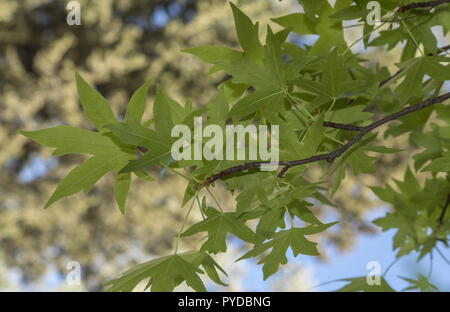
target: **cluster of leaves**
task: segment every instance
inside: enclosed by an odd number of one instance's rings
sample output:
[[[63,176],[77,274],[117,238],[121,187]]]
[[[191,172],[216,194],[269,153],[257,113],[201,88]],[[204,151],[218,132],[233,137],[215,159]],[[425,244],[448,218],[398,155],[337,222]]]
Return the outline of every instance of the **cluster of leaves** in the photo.
[[[185,230],[185,221],[177,238],[175,254],[138,265],[107,283],[112,291],[130,291],[143,280],[154,291],[169,291],[184,281],[196,291],[206,290],[199,274],[205,273],[213,281],[222,285],[217,269],[221,271],[210,255],[226,251],[228,233],[254,246],[239,259],[258,258],[266,279],[287,262],[288,248],[295,255],[319,256],[317,244],[306,237],[325,231],[336,223],[322,223],[310,209],[314,200],[333,206],[324,194],[330,179],[330,195],[336,191],[349,168],[356,174],[375,172],[376,155],[398,151],[375,144],[376,134],[368,136],[347,150],[330,166],[324,162],[315,163],[324,171],[324,181],[310,182],[303,175],[309,166],[293,166],[281,180],[276,171],[265,172],[252,169],[224,175],[220,178],[231,192],[236,192],[236,209],[230,213],[223,210],[210,189],[208,178],[231,167],[245,164],[245,160],[175,160],[171,158],[171,146],[175,139],[170,135],[174,125],[183,124],[194,130],[194,117],[203,116],[206,124],[213,124],[225,129],[225,125],[278,125],[280,130],[280,160],[291,161],[311,157],[338,149],[354,137],[354,132],[327,126],[324,121],[361,127],[367,126],[375,110],[385,115],[400,110],[408,104],[415,104],[430,96],[439,94],[445,80],[450,80],[449,58],[441,55],[429,27],[440,25],[448,32],[449,11],[436,7],[434,13],[393,11],[398,5],[396,1],[382,1],[381,6],[390,28],[370,42],[368,37],[376,28],[364,23],[363,43],[367,47],[387,44],[389,49],[400,43],[405,44],[398,73],[391,77],[386,68],[371,68],[353,52],[344,39],[343,20],[366,20],[368,0],[338,0],[333,7],[326,1],[301,1],[306,11],[272,19],[284,29],[275,33],[268,25],[264,44],[260,42],[259,23],[255,24],[239,9],[231,3],[241,51],[215,46],[201,46],[183,50],[212,65],[210,73],[223,72],[232,77],[219,85],[217,96],[204,107],[194,108],[190,100],[181,105],[158,87],[153,105],[153,118],[143,123],[146,95],[151,82],[147,82],[132,96],[122,122],[114,116],[105,99],[77,74],[76,81],[83,110],[98,131],[91,131],[63,126],[23,134],[42,144],[56,148],[55,155],[74,153],[94,155],[68,174],[48,201],[47,207],[57,200],[83,190],[88,190],[105,174],[112,171],[116,174],[115,196],[119,207],[124,212],[132,174],[150,181],[154,179],[145,170],[152,166],[160,167],[161,174],[169,170],[186,178],[189,182],[182,205],[189,205],[188,216],[196,204],[204,219]],[[437,175],[450,171],[450,133],[448,108],[441,103],[400,118],[400,124],[390,125],[384,136],[409,133],[411,145],[423,147],[423,151],[414,156],[415,170],[432,172],[423,188],[408,168],[403,182],[396,181],[398,191],[391,187],[372,189],[380,198],[393,205],[395,210],[375,222],[384,229],[396,229],[394,247],[399,249],[398,258],[415,250],[423,257],[432,251],[438,241],[447,245],[449,214],[442,213],[445,199],[450,190],[450,181]],[[199,233],[208,234],[200,250],[178,253],[178,240]],[[299,47],[287,39],[292,32],[299,34],[316,34],[321,37],[311,46]],[[369,290],[360,278],[354,278],[342,290]],[[423,132],[433,111],[443,123],[430,125],[431,131]],[[217,207],[212,207],[199,192],[204,188]],[[420,278],[413,284],[422,289],[425,284]],[[403,81],[392,88],[386,87],[399,79]],[[388,286],[371,290],[390,290]]]

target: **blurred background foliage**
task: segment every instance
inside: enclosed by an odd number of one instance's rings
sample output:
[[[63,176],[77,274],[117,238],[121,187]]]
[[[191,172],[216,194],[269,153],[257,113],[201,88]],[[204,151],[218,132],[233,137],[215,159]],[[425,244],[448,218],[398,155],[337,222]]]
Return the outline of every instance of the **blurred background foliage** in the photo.
[[[25,289],[38,290],[48,287],[49,279],[60,289],[68,288],[63,282],[69,260],[79,261],[82,267],[82,285],[74,287],[79,290],[99,290],[103,281],[127,267],[156,255],[166,254],[172,250],[175,236],[184,213],[179,204],[186,185],[184,181],[167,173],[158,182],[148,183],[135,180],[124,217],[113,203],[113,178],[108,176],[88,194],[79,194],[59,202],[47,210],[41,209],[52,191],[65,174],[82,159],[76,156],[51,157],[50,149],[44,149],[16,133],[20,129],[35,130],[62,124],[91,129],[82,113],[74,82],[74,72],[78,71],[107,98],[115,113],[121,115],[132,92],[148,78],[153,78],[172,96],[182,102],[189,98],[198,106],[213,98],[216,85],[227,78],[216,74],[207,76],[208,66],[189,55],[181,53],[180,49],[200,45],[214,45],[237,46],[232,16],[227,2],[222,0],[181,1],[80,0],[82,26],[69,26],[66,22],[66,0],[1,0],[0,5],[0,281],[0,289]],[[365,222],[365,214],[379,204],[365,185],[383,184],[389,177],[401,175],[406,165],[403,152],[379,160],[377,175],[354,177],[349,175],[334,198],[336,208],[316,206],[316,213],[332,212],[333,218],[341,220],[339,229],[321,238],[342,251],[351,249],[354,237],[360,233],[376,231]],[[249,0],[239,2],[243,10],[264,26],[271,18],[299,9],[297,1],[281,1]],[[308,274],[290,264],[271,284],[274,290],[306,290]],[[378,56],[376,49],[371,49],[370,58],[390,67],[398,60],[398,49]],[[243,268],[235,264],[231,273],[229,290],[239,290]],[[224,257],[220,263],[233,263],[238,251],[232,250]],[[352,43],[360,33],[349,27],[345,37]],[[401,137],[387,143],[392,147],[405,147]],[[216,190],[223,199],[228,195],[217,186]],[[285,281],[290,278],[296,281],[287,289]],[[154,94],[154,87],[149,96],[149,106]],[[234,201],[226,199],[231,209]]]

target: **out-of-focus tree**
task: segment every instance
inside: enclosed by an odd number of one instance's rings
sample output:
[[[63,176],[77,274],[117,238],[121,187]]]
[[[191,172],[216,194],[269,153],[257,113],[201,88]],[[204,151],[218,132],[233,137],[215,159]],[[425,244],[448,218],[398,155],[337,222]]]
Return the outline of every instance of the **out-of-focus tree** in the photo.
[[[173,248],[174,228],[181,219],[180,200],[186,184],[182,181],[166,172],[164,183],[147,186],[135,181],[125,218],[114,207],[112,196],[112,178],[108,177],[88,195],[76,195],[45,211],[41,209],[58,182],[81,158],[73,156],[52,158],[48,151],[16,134],[19,129],[34,129],[62,124],[91,128],[82,115],[74,82],[74,72],[79,71],[107,98],[115,112],[122,114],[129,96],[143,81],[152,78],[176,98],[192,98],[196,105],[209,100],[214,86],[225,77],[215,75],[210,79],[205,79],[208,68],[201,62],[179,52],[183,48],[200,44],[215,44],[236,45],[232,16],[227,3],[221,0],[175,1],[81,0],[81,25],[67,25],[66,1],[28,0],[22,1],[4,0],[0,5],[0,138],[0,257],[7,267],[20,269],[23,283],[32,285],[50,269],[60,272],[62,280],[67,272],[66,263],[72,260],[79,261],[82,266],[82,284],[79,289],[99,289],[102,279],[144,257],[164,253]],[[286,5],[261,1],[249,1],[245,5],[255,17],[264,18],[269,12],[285,10]]]

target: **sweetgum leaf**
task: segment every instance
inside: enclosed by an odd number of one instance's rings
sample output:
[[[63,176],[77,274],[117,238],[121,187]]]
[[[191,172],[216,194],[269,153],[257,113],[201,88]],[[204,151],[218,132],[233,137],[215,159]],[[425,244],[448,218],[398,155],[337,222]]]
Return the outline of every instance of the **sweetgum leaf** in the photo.
[[[104,97],[96,90],[89,85],[82,77],[79,73],[76,73],[76,82],[78,93],[83,110],[86,115],[92,122],[99,131],[106,125],[113,123],[117,121],[109,105]]]
[[[249,229],[244,223],[244,222],[238,219],[236,213],[226,213],[220,212],[213,208],[209,207],[205,212],[207,219],[193,225],[182,234],[183,237],[189,236],[201,232],[208,232],[208,237],[206,242],[202,246],[202,250],[214,253],[223,252],[227,251],[226,239],[227,233],[231,233],[243,240],[249,242],[254,242],[254,232]]]
[[[319,255],[316,245],[318,244],[307,240],[305,236],[319,233],[324,231],[336,223],[337,222],[319,225],[313,225],[303,228],[292,228],[275,233],[272,240],[261,244],[255,245],[253,249],[237,260],[237,261],[257,256],[271,248],[271,252],[262,258],[258,263],[263,265],[264,278],[265,280],[276,272],[280,264],[287,264],[286,252],[290,247],[295,257],[299,254],[314,256]]]
[[[129,270],[122,273],[113,279],[105,283],[108,291],[117,292],[127,292],[131,291],[141,282],[150,278],[147,284],[147,288],[151,287],[151,291],[156,292],[164,292],[171,291],[182,282],[185,281],[187,285],[198,291],[206,291],[203,283],[198,274],[204,272],[196,266],[186,260],[181,253],[169,256],[155,259],[136,266]]]

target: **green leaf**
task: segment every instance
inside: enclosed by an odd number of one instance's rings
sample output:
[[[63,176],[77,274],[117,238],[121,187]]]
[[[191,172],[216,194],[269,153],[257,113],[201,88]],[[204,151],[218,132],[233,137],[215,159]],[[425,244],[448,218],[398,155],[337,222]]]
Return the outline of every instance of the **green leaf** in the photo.
[[[171,158],[171,150],[165,150],[157,148],[153,148],[138,159],[130,161],[125,167],[120,170],[120,173],[123,173],[132,171],[134,172],[150,166],[155,165],[165,164],[169,162]]]
[[[96,155],[89,159],[70,171],[68,175],[61,181],[46,204],[45,208],[49,207],[53,203],[62,198],[76,193],[82,190],[87,191],[91,189],[97,181],[107,173],[114,170],[118,170],[124,166],[133,156],[132,154],[121,152],[117,152],[112,154],[102,154]]]
[[[151,176],[144,170],[138,170],[134,171],[134,174],[140,178],[148,182],[151,182],[155,180],[152,176]]]
[[[225,125],[227,114],[228,116],[229,109],[229,105],[225,94],[224,87],[220,87],[219,92],[217,95],[208,106],[208,120],[211,124],[215,124],[223,126]]]
[[[197,184],[193,182],[189,182],[186,188],[183,198],[182,202],[182,206],[183,206],[193,198],[197,192]]]
[[[330,191],[330,196],[332,196],[335,194],[341,183],[345,178],[346,174],[346,166],[343,164],[339,165],[336,171],[338,171],[334,174],[333,178]]]
[[[275,232],[279,227],[284,228],[285,226],[284,221],[284,217],[287,210],[283,207],[274,207],[269,209],[261,216],[256,229],[256,242],[257,244],[261,243],[265,240],[272,237]]]
[[[308,203],[305,201],[301,201],[297,200],[289,204],[288,209],[289,207],[289,212],[301,220],[312,224],[319,225],[323,223],[314,215],[314,214],[308,207]]]
[[[387,130],[385,131],[384,136],[386,138],[390,135],[396,137],[402,134],[410,132],[418,131],[422,131],[432,112],[434,108],[430,107],[415,112],[411,114],[406,115],[398,119],[402,123],[398,124],[393,124],[389,125]]]
[[[328,1],[323,1],[319,11],[315,13],[320,17],[315,17],[310,14],[302,13],[295,13],[273,19],[271,20],[283,27],[290,28],[295,32],[299,34],[316,34],[321,36],[319,38],[315,43],[310,51],[311,54],[327,55],[332,47],[337,47],[344,50],[347,46],[344,38],[342,24],[339,20],[331,17],[343,8],[350,5],[350,0],[340,0],[332,7]]]
[[[124,120],[126,122],[131,118],[139,122],[140,122],[144,113],[147,99],[148,90],[153,80],[148,80],[139,88],[135,92],[132,96],[128,104]]]
[[[343,91],[345,91],[342,87],[343,83],[350,80],[350,76],[345,67],[343,57],[338,54],[337,49],[334,49],[332,53],[327,57],[324,68],[324,73],[322,82],[324,86],[332,96],[333,98],[337,98]],[[352,81],[353,85],[355,83]]]
[[[435,291],[439,291],[437,287],[429,282],[428,278],[426,277],[422,274],[417,274],[417,279],[413,279],[404,277],[399,277],[401,278],[410,284],[411,285],[402,290],[404,291],[409,290],[418,290],[424,292]]]
[[[369,151],[386,154],[402,152],[404,150],[393,148],[382,146],[368,146],[365,148],[368,152]]]
[[[249,17],[243,13],[240,9],[230,2],[231,7],[233,11],[237,35],[241,46],[244,52],[252,58],[253,60],[258,61],[262,59],[263,55],[263,51],[262,46],[259,40],[259,31],[258,29],[259,23],[253,24]]]
[[[234,105],[229,112],[228,117],[242,116],[246,116],[255,112],[270,104],[273,107],[277,105],[284,97],[284,91],[277,89],[275,90],[266,90],[256,91],[249,95],[243,98]]]
[[[265,62],[270,68],[273,73],[274,79],[276,83],[273,85],[279,86],[283,86],[285,79],[284,74],[284,70],[282,67],[282,56],[281,45],[285,40],[288,34],[287,30],[278,33],[274,35],[269,25],[267,27],[266,45],[265,48]]]
[[[346,107],[328,112],[323,119],[337,123],[341,123],[350,124],[360,121],[366,121],[372,118],[373,114],[369,112],[365,112],[364,110],[367,106],[361,105],[352,106]]]
[[[247,59],[242,59],[244,60],[229,62],[231,61],[222,61],[217,63],[224,69],[224,71],[232,76],[234,84],[245,84],[253,87],[257,90],[266,90],[267,88],[272,89],[276,88],[281,89],[283,86],[276,74],[273,68],[268,64],[258,65],[251,61]]]
[[[93,88],[88,84],[86,82],[79,73],[76,73],[76,83],[79,97],[85,114],[92,122],[99,131],[106,125],[111,124],[117,121],[111,109],[106,100],[98,91]]]
[[[348,283],[341,288],[335,291],[340,292],[394,292],[395,290],[391,288],[391,287],[386,281],[383,277],[380,277],[380,285],[375,284],[370,286],[367,281],[367,277],[358,277],[356,278],[349,278],[340,280]]]
[[[303,7],[306,13],[312,16],[316,15],[320,10],[323,4],[324,0],[298,0],[298,1]]]
[[[161,89],[159,85],[157,86],[156,96],[153,109],[154,120],[155,126],[156,131],[161,133],[164,137],[170,137],[171,131],[174,125],[172,117],[171,102],[172,101],[165,92]]]
[[[365,153],[364,149],[360,149],[352,151],[348,155],[348,160],[350,164],[355,175],[357,175],[361,173],[374,173],[375,171],[374,161],[375,161],[379,158],[375,157],[369,156]]]
[[[409,166],[406,169],[404,176],[403,181],[399,181],[395,179],[394,180],[399,190],[405,194],[411,194],[418,193],[421,191],[421,187],[417,179],[411,170]]]
[[[243,53],[226,47],[214,46],[198,46],[196,47],[190,48],[182,50],[182,52],[189,53],[194,55],[203,61],[208,63],[215,64],[225,61],[238,61],[242,59]]]
[[[294,81],[299,78],[299,75],[300,71],[304,69],[308,64],[317,59],[315,56],[302,56],[289,63],[283,65],[284,77],[286,81]]]
[[[222,282],[219,276],[218,271],[222,272],[226,276],[227,276],[226,272],[222,269],[218,263],[208,254],[205,252],[189,252],[181,254],[184,259],[191,263],[196,267],[201,265],[206,274],[211,280],[220,285],[224,286],[228,286],[226,283]]]
[[[224,252],[227,250],[226,239],[227,233],[231,233],[235,235],[239,238],[247,242],[254,242],[254,233],[241,221],[237,218],[236,213],[226,213],[220,212],[210,206],[205,212],[208,217],[204,220],[191,226],[189,229],[182,233],[182,237],[189,236],[201,232],[208,232],[208,240],[202,245],[201,250],[215,253]]]
[[[302,89],[316,95],[326,97],[332,99],[333,97],[332,95],[325,86],[318,82],[313,81],[301,78],[296,80],[295,83]]]
[[[56,156],[68,154],[98,154],[110,151],[112,153],[120,148],[113,140],[109,134],[102,134],[78,128],[67,126],[56,126],[58,127],[49,128],[37,131],[21,131],[20,133],[25,136],[42,145],[56,148],[52,155]]]
[[[323,72],[323,77],[321,82],[319,82],[303,79],[296,80],[295,83],[301,88],[316,95],[320,95],[334,99],[346,98],[348,97],[355,96],[366,91],[366,89],[370,86],[371,82],[370,80],[364,81],[360,81],[352,79],[346,67],[344,57],[338,54],[337,49],[334,49],[321,65],[321,68]]]
[[[130,187],[131,183],[131,173],[118,173],[116,174],[114,191],[115,199],[119,208],[123,215],[124,213],[125,215],[125,209],[126,201]]]
[[[108,287],[107,291],[118,292],[127,292],[131,291],[141,282],[149,278],[146,288],[151,287],[151,291],[156,292],[166,292],[171,291],[182,282],[185,281],[187,285],[198,291],[206,291],[203,283],[198,274],[203,272],[197,267],[185,260],[182,253],[152,260],[142,264],[138,265],[109,281],[104,285]]]
[[[361,18],[367,15],[366,12],[368,11],[364,9],[357,5],[353,5],[342,9],[337,12],[330,17],[332,17],[341,20],[352,20]]]
[[[315,34],[315,20],[306,14],[300,13],[293,13],[288,15],[277,18],[273,18],[272,21],[286,28],[291,28],[295,32],[299,34]]]
[[[305,236],[319,233],[324,231],[336,223],[337,222],[319,225],[313,225],[303,228],[292,228],[280,231],[275,234],[272,240],[261,244],[255,245],[254,249],[248,252],[240,258],[237,261],[253,257],[255,257],[269,249],[272,248],[271,252],[262,258],[257,264],[263,264],[264,280],[266,279],[277,271],[280,264],[287,264],[286,251],[290,247],[294,255],[302,254],[306,255],[315,256],[319,255],[316,245],[318,244],[307,240]]]
[[[425,147],[423,151],[413,156],[415,162],[414,166],[417,171],[426,163],[431,160],[433,160],[442,156],[442,152],[443,148],[441,140],[437,137],[437,133],[433,132],[430,133],[414,132],[411,135],[411,140],[412,144],[422,147]]]
[[[397,87],[397,90],[400,94],[400,102],[403,103],[407,101],[411,96],[415,96],[419,97],[422,96],[423,92],[422,84],[424,75],[429,75],[434,79],[440,81],[450,80],[450,65],[442,65],[441,62],[448,62],[449,59],[437,56],[425,56],[418,58],[408,60],[402,64],[402,68],[405,68],[400,75],[404,77],[404,79],[401,84]]]
[[[441,172],[450,172],[450,156],[445,156],[447,157],[442,157],[432,160],[432,162],[421,171]]]
[[[162,150],[166,151],[170,149],[170,142],[160,134],[153,130],[148,129],[140,124],[131,117],[127,123],[116,123],[104,126],[107,128],[116,136],[120,139],[122,143],[136,146],[140,146],[145,147],[149,149],[155,149]]]

